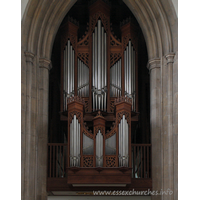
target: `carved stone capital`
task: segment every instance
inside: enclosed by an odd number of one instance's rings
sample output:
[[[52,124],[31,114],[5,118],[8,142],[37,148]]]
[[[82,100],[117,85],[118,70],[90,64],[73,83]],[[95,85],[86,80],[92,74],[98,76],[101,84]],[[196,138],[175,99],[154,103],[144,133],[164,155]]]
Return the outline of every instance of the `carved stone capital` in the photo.
[[[164,57],[167,59],[167,64],[175,62],[174,61],[175,53],[172,52],[168,54]]]
[[[35,55],[33,53],[26,51],[25,50],[24,54],[26,58],[26,62],[30,62],[33,63],[33,60]]]
[[[159,58],[155,58],[150,60],[149,61],[147,65],[147,67],[149,70],[150,71],[153,69],[160,68],[161,64],[159,63],[161,62]]]
[[[43,58],[40,58],[39,61],[39,68],[44,68],[48,70],[48,71],[52,68],[51,61],[47,59]]]

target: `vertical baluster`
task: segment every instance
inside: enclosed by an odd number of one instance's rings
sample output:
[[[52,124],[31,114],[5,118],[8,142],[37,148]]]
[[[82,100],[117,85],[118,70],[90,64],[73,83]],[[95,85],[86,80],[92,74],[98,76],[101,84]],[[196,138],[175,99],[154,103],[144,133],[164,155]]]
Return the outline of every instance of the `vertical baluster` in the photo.
[[[70,165],[72,168],[73,164],[73,128],[72,130],[73,124],[73,118],[72,121],[70,125]]]
[[[129,147],[128,142],[129,138],[128,140],[129,136],[128,138],[129,134],[129,129],[128,125],[127,120],[125,120],[126,124],[125,122],[126,126],[126,131],[125,144],[125,149],[126,151],[125,156],[127,157],[126,160],[126,165],[128,168],[128,162],[129,158],[128,160],[129,151],[128,153]]]
[[[144,146],[144,178],[146,178],[146,146]]]
[[[64,168],[65,170],[64,165],[64,147],[65,147],[63,143],[62,150],[62,167],[63,171],[62,176],[64,179],[64,170],[65,172]]]
[[[136,162],[136,146],[134,144],[134,177],[132,178],[136,178],[135,175],[135,174],[136,168],[135,170]]]
[[[141,178],[145,178],[143,176],[143,146],[141,146]]]
[[[55,176],[55,165],[54,167],[55,163],[55,144],[53,147],[53,179]]]
[[[136,74],[135,71],[136,73],[135,68],[135,51],[133,51],[133,85],[134,99],[134,111],[136,106],[135,105],[136,99],[136,95],[135,90],[136,92],[135,85],[136,78]]]
[[[52,164],[52,155],[51,157],[52,153],[52,145],[50,145],[50,165],[49,163],[50,168],[50,172],[49,177],[51,178]]]
[[[79,137],[79,133],[78,128],[79,130],[78,123],[79,125],[78,120],[77,118],[76,120],[76,145],[75,143],[76,147],[75,145],[76,151],[76,158],[77,156],[76,162],[76,166],[80,166],[78,164],[78,158],[79,152],[78,151],[79,143],[79,139],[78,141]]]
[[[147,177],[148,179],[150,175],[149,170],[149,146],[147,146]]]

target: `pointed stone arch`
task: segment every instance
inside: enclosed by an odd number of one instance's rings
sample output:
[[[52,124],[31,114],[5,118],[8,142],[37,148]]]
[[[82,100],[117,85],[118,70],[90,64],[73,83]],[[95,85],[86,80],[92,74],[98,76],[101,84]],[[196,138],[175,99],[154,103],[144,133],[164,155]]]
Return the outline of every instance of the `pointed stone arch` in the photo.
[[[51,53],[55,37],[59,27],[63,19],[72,6],[76,3],[76,0],[29,0],[22,21],[22,87],[22,199],[45,199],[47,195],[46,192],[46,164],[47,156],[46,149],[48,125],[48,95],[49,71],[51,68]],[[170,199],[177,199],[177,131],[178,127],[177,112],[177,96],[178,92],[177,85],[178,81],[177,77],[178,57],[177,36],[178,32],[177,27],[177,18],[171,0],[123,0],[132,12],[138,21],[144,35],[147,47],[149,61],[147,65],[150,71],[150,100],[152,147],[152,174],[153,190],[164,190],[170,188],[174,192]],[[161,197],[152,196],[152,199],[161,199]],[[168,200],[168,196],[162,198]]]

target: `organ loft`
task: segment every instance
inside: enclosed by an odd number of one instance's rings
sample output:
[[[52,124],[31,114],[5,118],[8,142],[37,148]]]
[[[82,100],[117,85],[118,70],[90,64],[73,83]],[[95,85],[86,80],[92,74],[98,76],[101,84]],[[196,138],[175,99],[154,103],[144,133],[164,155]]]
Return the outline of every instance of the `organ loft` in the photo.
[[[138,60],[139,56],[138,42],[140,37],[138,28],[134,23],[131,17],[122,20],[118,27],[117,31],[120,38],[117,37],[112,29],[110,6],[108,1],[99,0],[92,1],[88,7],[89,13],[89,19],[86,30],[83,37],[79,37],[79,33],[80,29],[78,20],[68,16],[60,28],[60,101],[60,121],[64,134],[64,138],[61,143],[53,143],[53,137],[50,133],[49,140],[51,141],[48,146],[48,176],[49,180],[56,177],[66,177],[66,183],[74,186],[91,184],[120,184],[125,186],[132,183],[132,179],[145,178],[149,181],[146,187],[151,187],[151,169],[150,165],[151,155],[151,144],[137,144],[136,133],[138,129],[140,119],[139,82],[138,78],[139,64]],[[149,139],[142,140],[142,143],[148,143]],[[48,181],[49,189],[52,181]]]

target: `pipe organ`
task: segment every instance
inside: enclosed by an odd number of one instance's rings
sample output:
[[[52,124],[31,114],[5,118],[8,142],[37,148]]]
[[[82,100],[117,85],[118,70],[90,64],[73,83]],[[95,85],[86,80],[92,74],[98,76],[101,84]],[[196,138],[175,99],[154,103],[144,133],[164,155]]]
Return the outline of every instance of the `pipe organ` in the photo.
[[[93,111],[97,110],[101,110],[106,111],[106,107],[107,77],[107,58],[106,60],[107,54],[107,43],[106,41],[107,35],[102,24],[101,20],[98,20],[97,24],[92,35],[93,43],[93,49],[92,47],[93,57],[92,70],[93,72],[92,83],[93,91],[92,89],[93,97]]]
[[[79,58],[78,61],[78,90],[77,88],[78,92],[78,96],[87,97],[89,96],[89,69]]]
[[[63,86],[64,92],[64,97],[63,95],[64,101],[64,110],[67,110],[67,99],[72,96],[74,96],[74,51],[72,46],[70,42],[70,40],[68,40],[64,50],[64,82]]]
[[[110,96],[113,97],[120,97],[121,95],[121,59],[115,63],[110,69]]]
[[[111,31],[110,16],[110,7],[102,0],[97,0],[89,6],[90,16],[87,31],[83,37],[78,40],[78,25],[71,17],[63,27],[61,38],[61,63],[62,67],[61,72],[61,112],[68,122],[68,132],[69,154],[68,167],[95,168],[120,168],[125,167],[128,171],[131,166],[131,118],[137,114],[138,110],[137,57],[137,31],[132,23],[130,19],[124,21],[119,28],[121,35],[121,41],[115,37]],[[111,122],[114,124],[110,127]]]
[[[135,52],[132,45],[131,46],[131,41],[129,41],[127,46],[124,52],[124,65],[125,83],[125,96],[127,96],[131,98],[132,100],[132,109],[133,109],[135,102]]]
[[[72,121],[70,125],[70,145],[71,143],[70,148],[70,165],[71,167],[78,166],[76,167],[80,166],[80,123],[79,123],[77,118],[76,120],[76,115],[74,115],[74,119],[73,117]]]

